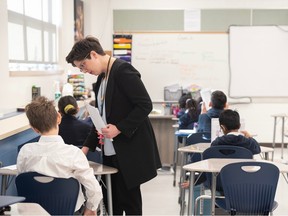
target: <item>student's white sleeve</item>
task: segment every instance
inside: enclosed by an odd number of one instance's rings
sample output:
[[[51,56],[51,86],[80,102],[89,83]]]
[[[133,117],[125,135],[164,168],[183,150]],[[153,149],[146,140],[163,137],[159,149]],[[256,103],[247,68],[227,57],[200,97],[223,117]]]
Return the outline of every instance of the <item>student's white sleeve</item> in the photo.
[[[75,157],[74,164],[74,175],[77,180],[84,186],[87,199],[86,203],[86,207],[91,210],[95,211],[103,197],[102,190],[100,185],[95,176],[92,168],[90,168],[88,161],[86,157],[83,152],[79,149],[79,154]]]

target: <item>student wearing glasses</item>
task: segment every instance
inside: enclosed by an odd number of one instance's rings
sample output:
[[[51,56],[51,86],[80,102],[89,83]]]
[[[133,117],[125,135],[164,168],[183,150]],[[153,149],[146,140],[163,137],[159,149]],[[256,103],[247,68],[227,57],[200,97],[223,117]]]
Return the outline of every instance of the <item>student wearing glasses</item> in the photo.
[[[104,137],[104,147],[103,164],[113,167],[118,168],[118,173],[112,175],[112,180],[113,214],[116,215],[133,215],[142,215],[142,202],[140,186],[143,183],[148,181],[157,175],[157,169],[161,167],[161,163],[158,151],[154,132],[148,116],[152,109],[152,102],[148,93],[141,79],[140,73],[129,63],[123,60],[112,57],[106,54],[97,39],[91,36],[86,37],[86,38],[75,43],[70,52],[66,58],[67,62],[78,68],[84,73],[88,73],[97,76],[97,81],[93,89],[96,97],[95,104],[107,127],[100,129]],[[93,127],[82,149],[84,153],[96,150],[94,149],[102,143],[102,138]],[[104,203],[107,204],[106,199],[104,196]]]

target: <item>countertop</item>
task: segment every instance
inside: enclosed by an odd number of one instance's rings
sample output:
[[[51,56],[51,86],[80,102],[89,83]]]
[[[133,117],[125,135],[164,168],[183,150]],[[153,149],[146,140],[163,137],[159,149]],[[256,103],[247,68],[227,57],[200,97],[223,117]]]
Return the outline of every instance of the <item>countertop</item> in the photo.
[[[26,116],[25,112],[24,112],[11,117],[10,117],[0,120],[0,140],[2,140],[8,137],[16,134],[26,130],[30,128],[29,122]],[[77,101],[80,108],[84,106],[84,101]],[[89,100],[86,101],[89,103]]]
[[[29,122],[25,114],[25,112],[24,112],[11,117],[10,117],[0,120],[0,140],[4,139],[10,136],[14,135],[30,128]],[[153,114],[152,114],[150,114],[149,117],[151,119],[171,119],[175,117],[174,115]],[[77,101],[80,108],[84,106],[84,101]],[[87,101],[88,103],[90,102],[88,101]]]
[[[29,122],[24,112],[18,115],[0,120],[0,140],[4,139],[8,137],[21,132],[30,128]]]

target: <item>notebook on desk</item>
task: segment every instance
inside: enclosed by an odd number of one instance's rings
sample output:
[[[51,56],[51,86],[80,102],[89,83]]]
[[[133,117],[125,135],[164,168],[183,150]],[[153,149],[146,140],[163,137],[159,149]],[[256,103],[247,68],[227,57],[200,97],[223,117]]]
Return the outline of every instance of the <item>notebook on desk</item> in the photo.
[[[0,210],[3,207],[8,206],[15,203],[21,202],[25,200],[25,197],[17,196],[0,196]]]

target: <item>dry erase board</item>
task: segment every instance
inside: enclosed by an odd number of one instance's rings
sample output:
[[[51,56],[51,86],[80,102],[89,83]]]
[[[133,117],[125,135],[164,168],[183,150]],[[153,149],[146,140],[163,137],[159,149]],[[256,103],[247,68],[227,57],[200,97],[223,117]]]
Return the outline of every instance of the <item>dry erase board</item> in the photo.
[[[153,101],[154,100],[163,100],[164,91],[164,87],[174,84],[179,84],[184,87],[195,84],[205,88],[221,89],[227,92],[229,84],[228,55],[228,35],[225,33],[134,33],[132,39],[132,64],[138,69],[142,76],[142,79]]]
[[[244,96],[253,97],[288,97],[288,26],[231,26],[229,32],[229,44],[231,80],[230,91],[230,96],[240,97]]]

